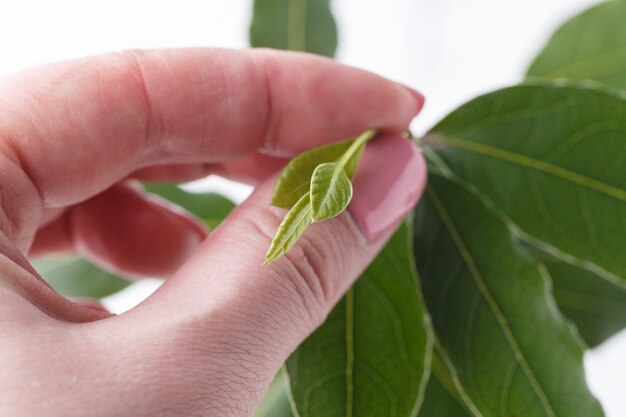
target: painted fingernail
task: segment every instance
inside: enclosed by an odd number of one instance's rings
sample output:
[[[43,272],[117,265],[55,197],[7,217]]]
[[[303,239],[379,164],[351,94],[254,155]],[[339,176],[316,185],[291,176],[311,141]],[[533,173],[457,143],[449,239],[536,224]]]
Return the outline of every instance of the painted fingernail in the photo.
[[[419,113],[423,107],[425,102],[425,98],[421,93],[414,89],[406,85],[402,85],[413,97],[417,103],[417,108],[416,113]]]
[[[366,148],[353,181],[354,195],[349,207],[350,212],[364,235],[371,241],[375,241],[397,225],[398,223],[418,201],[424,190],[427,176],[426,165],[420,152],[409,140],[397,135],[382,137],[372,141]]]

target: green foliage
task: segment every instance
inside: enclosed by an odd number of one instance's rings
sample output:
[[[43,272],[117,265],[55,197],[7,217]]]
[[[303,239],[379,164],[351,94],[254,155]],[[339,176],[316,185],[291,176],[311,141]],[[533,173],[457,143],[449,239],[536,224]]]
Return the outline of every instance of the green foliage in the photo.
[[[282,170],[276,183],[272,199],[272,205],[285,208],[291,208],[304,194],[309,193],[311,178],[315,169],[320,165],[325,163],[337,161],[351,146],[354,141],[354,139],[344,141],[311,149],[300,154],[291,160]]]
[[[601,408],[586,387],[582,359],[583,351],[570,327],[555,308],[549,289],[549,283],[542,266],[532,262],[518,252],[512,236],[506,225],[469,191],[443,177],[432,175],[426,197],[420,203],[416,211],[415,228],[415,254],[426,302],[431,313],[435,332],[443,354],[459,390],[467,397],[467,405],[483,415],[594,417],[603,415]]]
[[[528,239],[546,247],[550,252],[567,259],[573,258],[593,266],[622,283],[626,277],[626,258],[622,255],[626,244],[626,234],[620,232],[626,212],[626,170],[622,169],[624,142],[626,135],[626,99],[619,95],[585,87],[545,85],[523,85],[502,90],[480,97],[456,110],[435,127],[425,140],[437,148],[437,155],[454,175],[478,189],[496,209],[506,215]]]
[[[618,89],[626,89],[626,1],[622,0],[601,3],[575,17],[559,28],[528,70],[528,76],[545,78],[549,79],[566,78],[576,80],[594,80]]]
[[[337,27],[330,8],[330,0],[255,0],[252,23],[250,29],[250,44],[255,47],[270,47],[270,48],[310,52],[331,57],[334,56],[337,45]]]
[[[352,197],[352,186],[350,179],[355,172],[366,143],[377,135],[377,130],[368,130],[353,140],[349,140],[333,145],[322,146],[305,152],[293,159],[282,171],[275,186],[272,200],[280,207],[289,206],[299,192],[299,198],[288,213],[279,227],[270,245],[264,264],[269,264],[284,255],[298,240],[313,221],[319,222],[339,215],[346,209]]]
[[[100,299],[113,294],[121,290],[130,285],[130,282],[120,277],[109,272],[105,271],[82,258],[73,256],[51,256],[33,261],[32,264],[39,274],[59,293],[68,297]]]
[[[311,212],[310,195],[307,193],[300,198],[300,199],[288,213],[281,223],[272,241],[266,256],[264,264],[269,264],[285,254],[300,238],[311,223]]]
[[[286,368],[290,377],[291,390],[299,417],[365,416],[410,416],[419,408],[427,375],[432,344],[429,323],[418,286],[410,251],[410,230],[404,223],[354,286],[332,311],[325,323],[298,348],[287,362]]]
[[[296,414],[341,417],[417,416],[422,417],[591,417],[604,415],[585,384],[580,336],[593,347],[626,325],[626,257],[622,256],[626,243],[626,171],[622,162],[626,141],[626,94],[607,88],[626,89],[626,0],[615,0],[593,7],[562,26],[530,67],[528,77],[546,80],[493,92],[460,106],[419,141],[428,160],[431,179],[428,191],[416,211],[415,250],[426,306],[432,315],[438,353],[432,357],[419,326],[428,317],[417,291],[410,290],[397,271],[412,269],[412,256],[381,264],[381,255],[335,308],[327,320],[289,359],[287,366]],[[348,141],[303,153],[284,169],[276,188],[273,204],[290,209],[306,193],[314,203],[312,219],[330,218],[344,210],[351,197],[349,166],[337,169],[354,142]],[[253,45],[317,52],[308,41],[310,16],[294,20],[296,6],[301,12],[316,2],[256,0],[251,36]],[[402,350],[409,353],[408,362],[431,376],[416,382],[401,366]],[[372,279],[386,293],[387,303],[368,288]],[[595,80],[599,84],[564,82],[558,79]],[[382,253],[393,253],[398,234]],[[407,293],[417,294],[417,301],[406,300]],[[530,243],[520,251],[519,239]]]

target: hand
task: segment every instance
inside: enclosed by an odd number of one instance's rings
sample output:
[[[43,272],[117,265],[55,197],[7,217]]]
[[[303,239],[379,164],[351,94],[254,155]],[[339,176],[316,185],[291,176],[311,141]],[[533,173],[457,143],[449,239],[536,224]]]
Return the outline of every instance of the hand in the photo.
[[[383,245],[401,219],[422,194],[426,175],[423,160],[414,145],[399,136],[424,103],[419,94],[372,74],[309,55],[268,51],[237,51],[200,49],[119,53],[41,68],[9,78],[0,84],[0,260],[0,416],[251,416],[276,371],[297,345],[324,320],[329,311]],[[272,235],[286,211],[268,206],[275,177],[270,175],[289,157],[305,149],[358,134],[368,127],[382,128],[385,134],[368,146],[354,181],[355,194],[348,213],[314,226],[288,255],[270,266],[261,266]],[[79,252],[98,263],[135,276],[170,276],[158,291],[130,312],[117,316],[71,302],[56,294],[33,270],[24,255],[69,250]],[[210,236],[189,216],[144,196],[133,184],[134,179],[184,181],[214,173],[257,184],[257,190]]]

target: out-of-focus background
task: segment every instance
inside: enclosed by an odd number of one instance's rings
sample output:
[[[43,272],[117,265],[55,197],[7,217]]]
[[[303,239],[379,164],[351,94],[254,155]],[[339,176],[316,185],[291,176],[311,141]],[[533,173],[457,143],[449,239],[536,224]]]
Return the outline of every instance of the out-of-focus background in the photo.
[[[339,30],[338,59],[345,63],[373,71],[416,88],[427,96],[427,106],[414,124],[414,132],[421,133],[458,105],[482,93],[519,82],[528,65],[556,27],[569,17],[597,2],[593,0],[527,0],[523,2],[510,0],[412,0],[333,0],[333,7]],[[18,1],[0,0],[0,77],[26,68],[54,61],[131,48],[188,47],[192,46],[242,48],[248,47],[248,30],[252,9],[252,0],[209,1],[205,0],[110,0],[102,3],[77,0],[22,0]],[[623,393],[626,371],[626,332],[622,332],[587,354],[585,362],[590,386],[605,408],[607,417],[626,417],[626,397]],[[158,280],[145,280],[136,283],[103,301],[111,311],[122,312],[137,304],[159,285]],[[187,190],[218,190],[238,202],[246,197],[250,188],[217,178],[210,178],[185,186]]]

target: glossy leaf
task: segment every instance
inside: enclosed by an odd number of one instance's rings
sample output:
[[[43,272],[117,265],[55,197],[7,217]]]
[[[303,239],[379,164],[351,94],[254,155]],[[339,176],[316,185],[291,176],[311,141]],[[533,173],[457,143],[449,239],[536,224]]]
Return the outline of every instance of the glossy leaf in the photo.
[[[404,223],[383,250],[368,268],[354,286],[332,311],[324,324],[311,335],[294,353],[286,363],[294,402],[300,417],[346,417],[386,416],[405,417],[415,415],[422,399],[431,349],[430,329],[417,283],[410,248],[410,232]]]
[[[256,412],[254,417],[294,417],[289,400],[286,382],[283,372],[281,370],[271,384],[268,391],[263,399]]]
[[[618,89],[626,89],[626,1],[619,0],[601,3],[573,18],[559,28],[530,67],[527,76],[553,79],[560,78],[565,78],[577,80],[594,80]]]
[[[583,365],[583,351],[569,324],[560,314],[550,294],[549,281],[540,266],[519,253],[507,226],[476,197],[464,188],[437,175],[431,175],[427,192],[416,210],[415,252],[424,294],[444,360],[451,371],[456,386],[470,408],[485,416],[568,417],[596,417],[604,414],[586,386]]]
[[[180,206],[204,221],[209,227],[213,228],[217,226],[221,221],[225,219],[235,206],[233,202],[227,198],[217,193],[212,192],[204,193],[192,193],[184,190],[173,184],[163,184],[145,184],[145,190],[150,193],[155,194],[168,200]]]
[[[595,347],[622,329],[626,328],[626,288],[612,283],[592,272],[577,266],[562,262],[557,261],[545,263],[553,282],[553,295],[562,313],[575,324],[581,336],[589,347]]]
[[[343,212],[347,207],[352,197],[352,185],[342,166],[337,162],[321,164],[316,168],[311,179],[311,189],[310,193],[311,197],[312,215],[313,221],[322,221],[336,216]]]
[[[250,42],[253,47],[267,47],[287,50],[304,51],[333,57],[337,47],[337,27],[330,8],[330,0],[254,0],[253,18],[250,30]]]
[[[67,297],[88,298],[99,299],[115,293],[130,285],[130,282],[104,270],[79,257],[59,256],[54,256],[33,260],[32,264],[39,274],[58,292]]]
[[[626,232],[626,169],[624,165],[624,151],[626,147],[626,100],[620,95],[594,89],[572,86],[526,85],[504,89],[478,98],[456,110],[437,125],[424,141],[437,148],[437,154],[446,169],[464,182],[472,185],[498,210],[508,217],[524,237],[559,257],[577,260],[613,279],[623,282],[626,277]]]
[[[293,206],[281,223],[270,245],[264,264],[268,264],[283,256],[298,240],[311,223],[311,210],[310,195],[307,193]]]
[[[321,164],[331,162],[336,162],[350,147],[354,142],[354,138],[346,141],[323,146],[306,151],[293,158],[282,170],[276,183],[272,199],[272,205],[285,208],[290,208],[305,194],[309,192],[310,188],[311,178],[315,169]],[[353,175],[356,165],[347,166],[346,172],[350,177]]]

